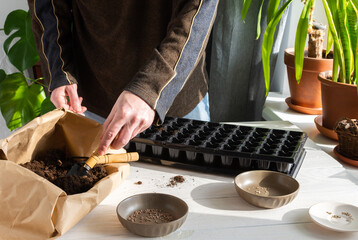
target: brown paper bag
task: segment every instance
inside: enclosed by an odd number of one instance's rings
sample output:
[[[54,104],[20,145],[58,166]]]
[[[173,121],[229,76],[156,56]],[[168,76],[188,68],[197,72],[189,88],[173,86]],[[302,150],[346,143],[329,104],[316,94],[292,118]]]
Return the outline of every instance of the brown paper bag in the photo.
[[[58,109],[35,119],[15,132],[7,138],[0,141],[0,239],[27,239],[43,239],[56,238],[65,233],[85,216],[116,188],[129,174],[129,164],[112,164],[105,166],[109,175],[101,180],[92,188],[84,193],[67,196],[64,191],[45,179],[18,164],[30,161],[38,152],[54,148],[65,150],[68,156],[90,156],[98,145],[102,125],[83,116],[63,110]]]

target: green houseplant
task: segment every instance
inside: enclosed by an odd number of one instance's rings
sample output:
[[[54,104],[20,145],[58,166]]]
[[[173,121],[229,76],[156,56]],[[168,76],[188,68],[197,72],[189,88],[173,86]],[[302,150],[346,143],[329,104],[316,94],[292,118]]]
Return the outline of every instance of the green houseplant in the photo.
[[[322,93],[322,122],[315,121],[318,129],[327,136],[336,139],[337,137],[333,132],[333,128],[338,120],[344,117],[358,119],[358,96],[357,92],[358,60],[358,0],[322,0],[324,5],[329,26],[333,41],[333,50],[334,60],[332,72],[324,72],[319,75],[319,80],[321,81]]]
[[[351,88],[350,92],[354,92],[354,98],[357,94],[357,31],[357,18],[358,0],[322,0],[329,26],[328,30],[327,53],[333,48],[333,61],[332,80],[321,81],[322,95],[322,127],[332,130],[336,120],[340,117],[344,117],[357,118],[358,112],[357,108],[358,102],[350,100],[343,100],[347,94],[347,90],[340,94],[331,95],[334,93],[325,94],[330,101],[324,103],[323,89],[328,82],[337,83],[333,89],[340,89],[344,86]],[[280,20],[284,11],[293,0],[288,0],[278,9],[280,0],[270,0],[270,6],[268,10],[270,13],[268,19],[268,25],[264,35],[262,51],[262,60],[264,72],[266,89],[266,93],[268,93],[270,82],[270,57],[275,30],[277,24]],[[299,21],[296,32],[295,47],[295,63],[296,79],[299,84],[302,74],[306,38],[309,27],[310,11],[316,0],[306,0]],[[340,106],[335,110],[326,110],[330,106]],[[250,6],[251,0],[245,0],[246,9]],[[347,107],[350,110],[343,110]],[[339,99],[343,101],[338,103]],[[355,107],[353,111],[351,107]]]
[[[32,30],[30,16],[29,12],[22,10],[15,10],[9,13],[5,21],[3,31],[8,36],[3,45],[4,51],[10,62],[18,71],[13,73],[7,73],[2,69],[0,69],[0,109],[3,116],[9,129],[13,130],[22,126],[39,115],[54,109],[54,107],[45,93],[44,89],[46,86],[41,83],[42,78],[34,79],[26,78],[24,71],[34,66],[40,60],[36,50]]]
[[[317,1],[314,0],[310,2],[306,1],[300,19],[297,30],[295,48],[289,48],[285,49],[284,56],[284,63],[286,64],[288,81],[291,96],[285,99],[288,107],[296,111],[307,114],[322,114],[321,85],[317,77],[320,72],[331,70],[333,66],[332,51],[326,51],[323,46],[325,32],[324,31],[326,27],[314,21],[313,21],[315,2]],[[299,45],[306,42],[306,37],[301,35],[302,29],[307,30],[308,36],[308,47],[304,49],[304,59],[295,60],[296,57],[303,57],[296,54],[296,48],[301,48],[305,46]],[[332,42],[332,40],[330,32],[328,32],[328,47]],[[300,71],[296,71],[296,65],[298,65]],[[302,48],[300,52],[302,55]]]
[[[265,79],[266,93],[267,94],[269,90],[270,84],[270,57],[273,45],[273,41],[277,24],[278,24],[281,19],[283,14],[287,7],[291,4],[293,0],[287,0],[279,9],[280,0],[270,0],[268,9],[267,18],[267,27],[264,33],[262,53],[262,61]],[[302,77],[302,73],[305,50],[306,41],[309,30],[312,28],[312,18],[314,6],[316,0],[303,0],[304,4],[297,27],[296,31],[295,46],[295,67],[296,71],[295,73],[297,82],[299,83]],[[245,19],[247,11],[251,4],[251,0],[245,0],[242,15],[243,20]],[[332,45],[331,35],[329,34],[328,42],[328,46]],[[258,16],[258,22],[262,21],[261,20],[260,9]],[[256,32],[258,37],[260,33],[259,25]],[[328,49],[331,47],[327,47]]]
[[[290,108],[296,111],[308,114],[321,114],[321,102],[320,83],[317,78],[320,71],[332,70],[333,60],[327,58],[327,54],[322,54],[323,50],[323,40],[324,32],[321,25],[313,21],[315,0],[306,0],[297,26],[295,43],[295,47],[285,49],[284,60],[287,67],[288,81],[290,89],[291,97],[287,98],[286,102]],[[264,36],[262,51],[264,73],[266,89],[266,93],[268,93],[270,82],[270,57],[276,26],[279,22],[285,9],[293,2],[287,1],[279,8],[280,0],[270,0],[267,15],[267,27]],[[242,13],[243,20],[245,18],[247,9],[252,1],[246,0],[244,4],[246,5]],[[308,44],[308,48],[304,49],[307,41],[307,35],[309,39]],[[258,15],[258,23],[260,22],[261,8]],[[257,33],[259,37],[260,31],[258,27]],[[329,33],[328,40],[331,40],[331,36]]]

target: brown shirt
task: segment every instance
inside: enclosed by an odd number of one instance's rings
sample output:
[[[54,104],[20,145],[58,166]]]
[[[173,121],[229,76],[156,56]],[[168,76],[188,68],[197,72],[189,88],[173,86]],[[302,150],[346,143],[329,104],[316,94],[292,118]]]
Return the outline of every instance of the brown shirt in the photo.
[[[104,117],[108,115],[113,105],[123,90],[128,90],[140,97],[154,109],[163,121],[166,114],[173,116],[182,117],[193,109],[207,92],[207,75],[205,71],[205,49],[215,16],[218,0],[107,0],[103,1],[93,0],[54,0],[50,1],[28,0],[32,19],[37,48],[40,54],[44,76],[51,92],[54,88],[68,84],[78,83],[79,93],[84,99],[83,104],[90,110]]]

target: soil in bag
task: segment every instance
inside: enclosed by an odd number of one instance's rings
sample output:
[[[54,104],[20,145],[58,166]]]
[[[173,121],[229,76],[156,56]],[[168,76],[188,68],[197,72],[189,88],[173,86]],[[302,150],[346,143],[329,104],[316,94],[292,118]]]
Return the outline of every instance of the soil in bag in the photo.
[[[72,175],[66,176],[68,172],[71,168],[76,162],[71,158],[66,158],[65,152],[61,150],[48,150],[48,151],[37,154],[36,157],[29,162],[20,165],[32,171],[51,182],[65,191],[69,195],[81,193],[88,191],[96,183],[103,178],[108,175],[105,168],[103,164],[97,164],[94,168],[90,170],[88,176],[80,176]]]

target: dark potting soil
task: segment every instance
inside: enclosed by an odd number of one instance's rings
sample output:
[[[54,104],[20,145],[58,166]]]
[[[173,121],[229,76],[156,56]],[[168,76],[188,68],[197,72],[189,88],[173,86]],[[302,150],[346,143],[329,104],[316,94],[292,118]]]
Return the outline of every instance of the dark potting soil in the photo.
[[[336,127],[335,125],[335,130],[337,133],[348,134],[352,136],[358,136],[358,120],[356,119],[350,119],[346,118],[337,122]]]
[[[40,154],[38,154],[35,158],[29,162],[20,165],[34,172],[40,176],[48,180],[65,191],[69,195],[85,192],[94,186],[94,184],[107,175],[104,165],[99,164],[89,171],[89,176],[82,176],[72,175],[66,176],[68,172],[76,162],[72,158],[67,158],[64,152],[60,150],[50,150]]]
[[[183,176],[179,175],[172,177],[167,185],[168,187],[172,187],[175,186],[179,183],[183,183],[185,180]]]

